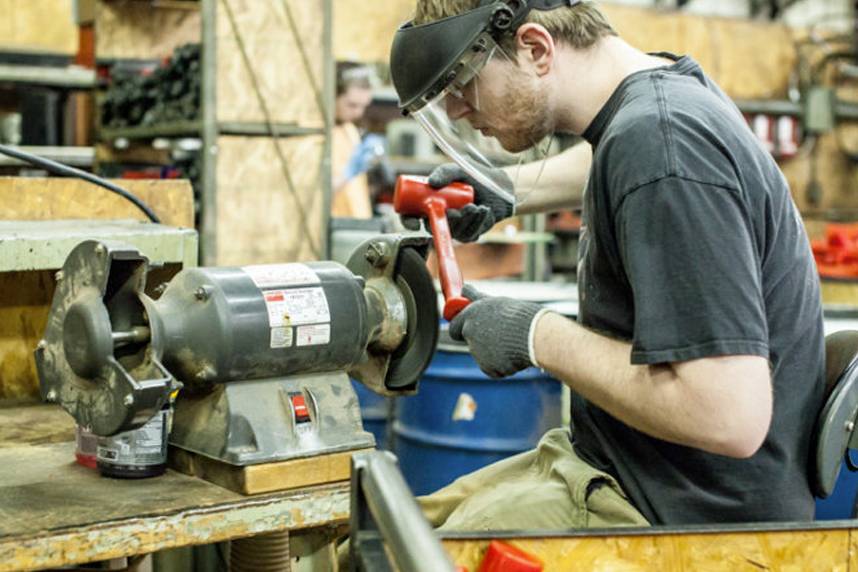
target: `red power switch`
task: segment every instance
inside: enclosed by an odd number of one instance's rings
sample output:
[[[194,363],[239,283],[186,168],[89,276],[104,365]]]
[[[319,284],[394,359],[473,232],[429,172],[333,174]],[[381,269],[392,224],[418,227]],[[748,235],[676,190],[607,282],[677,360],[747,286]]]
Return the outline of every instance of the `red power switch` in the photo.
[[[290,397],[295,417],[296,424],[307,423],[311,421],[311,420],[304,396],[302,393],[290,393]]]

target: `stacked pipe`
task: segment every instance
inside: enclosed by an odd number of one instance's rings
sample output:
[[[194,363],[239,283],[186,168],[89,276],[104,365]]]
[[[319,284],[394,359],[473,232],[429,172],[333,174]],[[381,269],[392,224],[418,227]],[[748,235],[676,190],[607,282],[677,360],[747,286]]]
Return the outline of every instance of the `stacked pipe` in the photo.
[[[177,48],[171,56],[160,65],[146,71],[122,69],[118,66],[112,68],[109,87],[101,103],[101,122],[103,126],[114,128],[163,125],[180,121],[191,121],[200,118],[201,74],[201,50],[199,44],[187,44]]]

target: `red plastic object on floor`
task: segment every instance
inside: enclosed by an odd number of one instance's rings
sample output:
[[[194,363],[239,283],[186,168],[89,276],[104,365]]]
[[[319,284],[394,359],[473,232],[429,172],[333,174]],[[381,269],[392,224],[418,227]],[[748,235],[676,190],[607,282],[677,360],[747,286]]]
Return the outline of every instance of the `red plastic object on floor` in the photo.
[[[542,572],[543,568],[542,562],[535,557],[514,546],[497,541],[492,541],[478,571],[479,572]]]
[[[827,278],[848,279],[858,279],[858,224],[831,224],[827,226],[825,239],[812,241],[812,248],[820,276]]]

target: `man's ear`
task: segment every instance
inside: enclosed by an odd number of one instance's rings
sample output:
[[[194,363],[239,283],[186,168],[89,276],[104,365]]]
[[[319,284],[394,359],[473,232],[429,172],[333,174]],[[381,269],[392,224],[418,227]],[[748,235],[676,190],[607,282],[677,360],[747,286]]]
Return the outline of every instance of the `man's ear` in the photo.
[[[525,57],[527,62],[531,64],[540,77],[548,73],[552,68],[555,55],[555,44],[552,36],[544,26],[534,23],[524,23],[516,32],[516,46],[521,55]]]

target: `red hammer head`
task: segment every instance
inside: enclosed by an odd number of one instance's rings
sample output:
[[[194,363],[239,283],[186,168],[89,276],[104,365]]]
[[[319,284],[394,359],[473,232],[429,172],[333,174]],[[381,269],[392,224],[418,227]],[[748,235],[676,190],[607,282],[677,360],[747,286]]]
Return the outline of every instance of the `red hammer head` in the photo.
[[[433,189],[424,177],[403,176],[398,179],[394,197],[394,208],[400,215],[427,217],[430,223],[438,261],[440,280],[446,301],[444,311],[444,319],[451,320],[471,302],[462,296],[463,280],[456,261],[449,227],[446,216],[447,209],[459,209],[474,202],[474,191],[471,186],[461,183],[454,183],[441,189]]]
[[[400,176],[397,182],[394,197],[394,207],[397,213],[407,216],[430,217],[429,201],[443,201],[445,209],[459,209],[474,202],[474,190],[470,185],[455,182],[448,186],[441,189],[435,189],[429,185],[426,177],[412,176]]]

